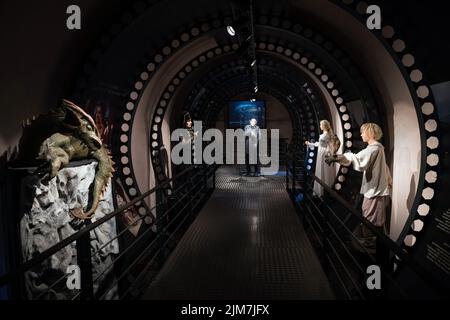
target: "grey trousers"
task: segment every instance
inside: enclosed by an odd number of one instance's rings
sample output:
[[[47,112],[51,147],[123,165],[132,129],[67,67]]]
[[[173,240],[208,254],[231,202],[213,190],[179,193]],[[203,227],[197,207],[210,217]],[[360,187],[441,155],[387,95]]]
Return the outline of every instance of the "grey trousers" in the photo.
[[[379,197],[375,197],[370,199],[365,197],[364,198],[362,206],[362,210],[363,216],[371,222],[374,226],[379,227],[383,227],[385,223],[386,217],[386,207],[388,203],[388,196],[381,196]]]

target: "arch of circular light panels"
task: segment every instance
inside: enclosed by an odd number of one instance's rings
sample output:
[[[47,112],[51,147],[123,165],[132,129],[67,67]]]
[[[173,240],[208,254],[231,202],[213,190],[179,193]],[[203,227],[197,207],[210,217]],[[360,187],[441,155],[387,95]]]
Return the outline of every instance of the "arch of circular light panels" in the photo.
[[[310,62],[307,57],[303,57],[297,52],[293,52],[289,49],[280,46],[276,47],[271,43],[258,43],[257,46],[261,52],[267,48],[268,52],[276,52],[280,55],[280,51],[297,64],[302,65],[311,71],[312,75],[317,77],[320,76],[319,81],[321,81],[327,91],[334,100],[337,110],[341,117],[341,121],[344,123],[342,127],[344,134],[344,146],[349,150],[353,143],[351,140],[352,136],[351,129],[352,131],[351,119],[343,100],[339,95],[339,91],[335,88],[335,84],[329,80],[329,76],[324,73],[323,68],[318,67],[316,63]],[[161,127],[167,106],[169,105],[169,100],[172,94],[180,84],[187,74],[199,66],[198,60],[194,59],[186,66],[170,81],[158,103],[152,120],[151,129],[150,145],[154,150],[158,150],[162,144],[161,141]],[[230,50],[238,50],[238,44],[233,44],[230,49],[229,46],[215,48],[200,56],[199,60],[202,64],[214,57]],[[156,176],[158,181],[163,181],[165,176],[160,165],[157,151],[152,156]],[[334,188],[340,190],[345,179],[348,169],[343,166],[338,174],[338,182],[335,183]],[[310,166],[309,169],[314,161],[315,152],[309,152],[307,160]],[[140,84],[138,87],[142,88]]]
[[[415,59],[413,55],[406,50],[406,43],[395,36],[395,30],[391,25],[386,25],[382,29],[380,38],[378,30],[371,30],[385,45],[393,50],[397,57],[397,65],[404,70],[404,78],[413,89],[411,93],[415,93],[416,109],[418,109],[419,121],[419,125],[422,125],[421,129],[424,133],[425,139],[423,143],[426,155],[426,161],[424,183],[423,191],[419,190],[421,198],[410,229],[403,242],[407,249],[415,246],[417,237],[422,231],[424,227],[424,221],[431,210],[431,204],[434,197],[436,183],[438,178],[437,169],[439,161],[438,148],[439,148],[438,129],[438,118],[430,88],[425,82],[422,71],[415,64]],[[343,4],[355,7],[357,13],[359,14],[361,23],[365,24],[365,16],[368,5],[365,1],[342,0]]]
[[[216,108],[216,115],[211,114],[212,110],[205,115],[206,123],[213,123],[217,118],[219,111],[223,105],[233,97],[240,94],[247,92],[247,88],[236,86],[232,88],[227,88],[227,93],[219,92],[213,97],[210,105]],[[272,87],[266,87],[263,83],[259,83],[260,91],[271,95],[280,101],[284,105],[290,114],[291,120],[299,122],[300,118],[298,113],[299,109],[293,106],[289,106],[289,102],[286,97],[280,90],[276,90]],[[306,137],[305,131],[293,128],[298,132],[293,134],[294,139],[301,141],[307,138]],[[211,109],[205,108],[209,111]]]
[[[224,64],[218,68],[217,72],[208,72],[207,76],[202,78],[201,81],[196,83],[187,99],[187,102],[183,111],[188,111],[196,118],[206,118],[203,109],[210,113],[214,110],[208,107],[213,104],[215,100],[211,98],[210,92],[215,92],[220,85],[221,89],[216,92],[224,93],[227,98],[221,98],[224,99],[229,99],[233,98],[226,94],[228,90],[225,86],[229,83],[233,84],[233,83],[237,82],[237,77],[242,77],[243,69],[244,65],[233,60]],[[309,103],[312,107],[312,112],[316,112],[314,101],[310,101],[310,96],[305,93],[306,89],[294,82],[291,86],[300,88],[299,93],[300,97],[296,97],[296,100],[300,100],[306,107],[306,112],[301,108],[290,107],[292,103],[286,103],[291,114],[293,110],[296,114],[295,119],[294,130],[300,131],[301,135],[295,134],[293,135],[297,137],[305,134],[306,130],[306,126],[303,122],[302,118],[310,118],[313,117]],[[267,69],[265,72],[273,73],[273,68],[274,68],[268,58],[261,59],[258,67],[262,71]],[[205,89],[202,95],[193,109],[186,109],[192,106],[193,100],[197,98],[197,94],[200,92],[201,88]],[[295,125],[297,122],[303,124],[304,129],[297,129]],[[285,77],[282,79],[278,76],[280,80],[286,81]],[[202,110],[199,109],[199,106],[204,106]],[[289,92],[296,92],[296,90],[292,90]],[[317,121],[313,121],[314,126]],[[303,141],[303,139],[299,139],[299,141]],[[302,114],[301,117],[297,114]],[[266,64],[263,63],[267,60]],[[297,96],[299,95],[294,93]]]
[[[153,124],[152,125],[154,129],[152,136],[153,139],[156,140],[160,137],[159,136],[157,133],[158,128],[156,125],[162,121],[163,115],[164,114],[162,109],[156,112],[161,117],[155,116],[158,118],[155,118],[155,123]],[[152,143],[151,145],[155,148],[159,147],[158,146],[157,141],[152,141]],[[167,88],[169,89],[167,90],[174,90],[174,86],[171,87],[170,84]],[[179,85],[179,82],[175,80],[176,83],[173,83],[173,85]],[[167,106],[168,104],[169,103],[164,103],[163,106]],[[161,176],[161,179],[165,177]],[[212,56],[209,57],[212,58]],[[177,77],[174,78],[177,79]]]
[[[222,87],[220,91],[215,90],[211,90],[212,94],[208,96],[208,102],[202,110],[198,110],[196,111],[202,113],[207,125],[211,125],[217,118],[224,104],[236,95],[246,93],[249,91],[242,88],[244,87],[248,89],[248,86],[244,84],[235,82],[232,80],[239,80],[247,78],[246,74],[242,74],[238,77],[230,78],[227,83],[221,86]],[[293,137],[294,141],[302,141],[307,138],[306,131],[306,126],[303,121],[303,118],[307,118],[307,114],[302,109],[295,106],[287,100],[286,95],[283,95],[281,92],[275,97],[281,101],[288,111],[293,122]],[[261,92],[269,93],[265,86],[262,80],[259,85]],[[310,119],[313,130],[315,133],[318,129],[316,125],[316,121]],[[305,109],[312,115],[310,105],[307,105]],[[304,129],[297,126],[298,124],[302,124]],[[264,77],[260,72],[260,80]],[[306,98],[302,97],[306,104]],[[204,109],[206,113],[203,112]]]
[[[327,63],[331,65],[337,64],[348,70],[348,77],[354,79],[353,84],[363,106],[365,111],[375,110],[367,116],[371,119],[374,117],[379,118],[379,114],[374,107],[376,104],[372,96],[370,87],[365,78],[364,78],[354,62],[341,48],[332,41],[326,38],[321,34],[309,28],[304,28],[298,24],[293,24],[288,20],[284,19],[281,22],[279,17],[274,16],[270,17],[266,16],[260,16],[258,20],[260,24],[269,27],[274,28],[298,35],[313,45],[319,47],[330,56],[331,62]],[[335,86],[347,90],[345,82],[341,84],[340,73],[329,69],[327,73],[330,79],[334,76],[333,82]],[[272,44],[276,46],[276,52],[281,53],[287,50],[286,56],[296,50],[290,48],[284,49],[289,44]],[[318,61],[314,61],[315,55],[308,52],[302,52],[304,48],[299,48],[299,53],[304,56],[310,59],[310,63],[315,63]],[[267,39],[272,39],[274,36],[261,35],[259,42],[264,43],[268,43]],[[325,67],[318,67],[320,68],[325,70]],[[280,40],[280,43],[285,42]]]
[[[130,8],[122,13],[120,21],[117,21],[111,25],[109,30],[105,33],[97,43],[97,47],[93,50],[88,60],[84,65],[82,69],[82,74],[78,79],[74,96],[81,97],[94,70],[94,66],[99,63],[102,56],[110,46],[114,39],[134,21],[144,14],[145,10],[156,4],[159,0],[136,1]],[[265,25],[279,28],[286,31],[291,31],[296,34],[303,35],[307,38],[315,38],[313,42],[327,51],[331,52],[336,46],[331,40],[325,38],[320,34],[316,34],[309,28],[304,28],[298,23],[294,23],[286,18],[274,15],[273,17],[266,14],[258,17],[258,21],[260,25]],[[203,32],[209,31],[212,27],[217,29],[224,25],[229,25],[233,20],[228,13],[221,13],[225,15],[222,21],[218,18],[214,18],[208,21],[199,22],[197,27],[187,28],[192,30],[199,29]],[[343,51],[338,48],[334,56],[344,67],[349,60]],[[357,82],[364,82],[365,79],[360,75],[358,70],[354,69],[353,75],[351,66],[349,74],[358,77]],[[189,37],[189,30],[185,29],[184,33]],[[368,91],[368,86],[365,86],[364,91]],[[180,41],[176,39],[172,41]]]
[[[120,140],[122,144],[120,148],[121,157],[119,162],[124,166],[121,171],[126,185],[125,191],[132,197],[136,196],[138,187],[136,183],[130,162],[131,157],[129,147],[129,139],[128,134],[135,111],[135,103],[139,100],[140,94],[145,87],[144,82],[148,82],[151,76],[173,51],[178,49],[182,43],[188,42],[192,37],[196,38],[201,34],[209,31],[211,26],[205,22],[201,27],[195,27],[191,28],[190,33],[184,32],[176,39],[172,39],[169,45],[165,46],[153,57],[152,62],[148,63],[146,70],[140,73],[139,79],[135,82],[134,89],[129,95],[129,100],[126,104],[126,110],[123,115],[123,122],[121,126],[121,131]],[[334,84],[324,72],[325,68],[319,67],[306,56],[302,57],[300,53],[288,48],[284,48],[271,43],[266,43],[262,42],[258,44],[260,50],[264,50],[267,46],[267,51],[271,52],[282,53],[287,57],[310,70],[313,76],[318,77],[319,83],[325,84],[325,88],[338,106],[338,110],[344,123],[343,127],[344,135],[344,144],[348,151],[351,147],[352,142],[351,123],[351,117],[346,113],[347,109]],[[156,108],[152,126],[151,142],[152,148],[158,149],[159,145],[159,133],[157,128],[161,125],[167,102],[171,95],[182,79],[186,77],[186,73],[191,71],[203,63],[215,56],[238,48],[237,43],[230,46],[225,44],[222,48],[216,47],[195,59],[191,61],[190,65],[185,66],[185,71],[180,71],[167,87],[160,100]],[[339,182],[334,185],[335,189],[340,190],[345,179],[345,175],[348,171],[347,168],[341,168],[338,174]],[[163,179],[162,169],[156,169],[156,175],[157,179]],[[157,154],[153,154],[154,164],[158,168],[159,162]],[[215,20],[214,28],[224,27],[219,20]],[[307,35],[310,35],[311,30],[306,28]],[[297,24],[292,26],[295,32]]]
[[[209,73],[198,82],[195,85],[187,99],[184,110],[192,112],[201,112],[197,107],[201,105],[204,105],[211,100],[206,93],[216,90],[218,86],[222,86],[225,81],[231,81],[230,78],[236,75],[241,76],[244,65],[233,60],[224,64],[215,70],[216,72],[212,74]],[[276,74],[272,69],[274,69],[273,65],[274,61],[267,57],[259,58],[259,63],[258,68],[268,69],[270,74],[270,72]],[[201,89],[205,89],[194,109],[187,110],[186,108],[191,106],[194,99],[196,99]],[[296,87],[300,88],[300,93],[304,96],[309,97],[305,91],[307,90],[302,86],[300,86],[297,82],[292,84],[296,89]],[[289,81],[291,80],[283,78],[284,81]],[[297,90],[292,90],[290,91],[294,92]],[[268,61],[265,64],[264,61]]]
[[[289,111],[295,114],[295,120],[302,124],[304,129],[298,130],[297,128],[297,134],[293,134],[294,139],[298,140],[297,143],[308,139],[308,133],[307,135],[306,125],[302,119],[304,117],[299,112],[300,108],[296,108],[277,87],[275,90],[276,86],[266,86],[263,81],[259,85],[260,91],[271,95],[278,99],[282,104],[286,106]],[[206,121],[214,121],[217,117],[220,110],[227,101],[229,101],[230,97],[245,93],[247,90],[241,86],[236,86],[230,90],[227,90],[229,94],[225,94],[219,91],[211,100],[211,104],[215,109],[207,109],[211,110],[206,116],[208,120]],[[312,119],[309,119],[308,124],[314,128],[314,131],[318,131],[317,122]],[[310,170],[313,165],[310,160],[307,169]],[[311,107],[307,106],[307,111],[309,111]],[[301,134],[298,134],[299,130]]]
[[[292,96],[302,102],[305,106],[306,112],[301,108],[296,107],[291,103],[284,103],[287,107],[288,111],[293,114],[293,119],[296,123],[294,124],[295,137],[306,136],[307,131],[303,119],[307,118],[311,120],[311,125],[313,125],[313,133],[317,132],[316,121],[313,121],[313,115],[310,111],[315,112],[314,107],[311,107],[310,102],[305,96],[302,92]],[[213,90],[211,95],[210,95],[207,103],[204,108],[207,112],[206,116],[209,122],[215,119],[223,106],[223,103],[225,103],[225,99],[229,99],[233,98],[228,91],[231,90],[228,88],[233,86],[233,83],[228,86],[224,86],[227,90],[227,92],[221,91],[217,91]],[[240,75],[242,76],[233,79],[241,79],[247,77],[244,75]],[[297,128],[295,125],[296,124],[301,124],[304,126]],[[263,85],[263,81],[261,81],[259,85]],[[261,79],[263,78],[262,74],[260,73]],[[287,98],[282,101],[286,102]]]
[[[312,98],[302,91],[306,91],[296,83],[288,85],[301,88],[300,92],[300,99],[297,94],[296,100],[300,100],[305,105],[306,112],[301,108],[296,108],[285,96],[285,99],[280,99],[287,107],[297,113],[296,119],[300,125],[301,123],[303,130],[297,130],[301,133],[293,136],[297,137],[296,142],[304,148],[303,140],[308,139],[318,132],[317,121],[318,117],[316,113],[321,110],[316,108]],[[225,102],[241,92],[239,87],[243,86],[235,85],[239,88],[233,92],[233,96],[229,96],[228,88],[220,84],[222,90],[211,90],[217,94],[207,97],[208,102],[205,107],[208,116],[210,120],[214,120],[218,115]],[[269,69],[270,77],[271,81],[275,77],[277,77],[277,81],[281,82],[276,84],[279,86],[282,81],[292,82],[290,79],[284,78],[279,75],[274,74],[273,70]],[[310,170],[314,166],[312,158],[308,160],[307,170]],[[260,79],[265,78],[269,78],[266,73],[259,72],[260,76]],[[307,130],[305,125],[309,126],[309,135],[306,135]],[[309,151],[309,157],[314,157],[314,153]],[[261,80],[260,85],[262,89],[264,81]],[[308,120],[308,124],[305,124],[304,118]],[[228,81],[232,85],[236,82]],[[263,70],[266,66],[260,66]],[[262,92],[267,92],[267,88],[265,91],[259,90]]]
[[[258,18],[260,25],[266,25],[279,28],[286,31],[291,31],[296,34],[303,35],[307,38],[313,39],[315,44],[330,52],[337,46],[331,41],[325,39],[322,35],[318,34],[314,37],[315,33],[309,28],[303,28],[300,24],[292,22],[282,17],[262,15]],[[122,16],[122,20],[123,26],[118,23],[112,25],[109,34],[103,37],[100,43],[100,47],[93,51],[91,58],[92,62],[86,64],[83,70],[88,78],[93,69],[92,65],[98,61],[101,56],[101,52],[112,42],[112,39],[118,35],[120,31],[133,21],[133,17],[138,16],[144,12],[146,8],[151,5],[151,0],[148,4],[142,3],[134,5],[132,10],[125,12]],[[225,16],[222,23],[219,19],[215,19],[209,23],[205,22],[200,26],[191,28],[191,34],[195,37],[200,34],[199,29],[203,32],[209,31],[211,27],[218,28],[225,24],[229,24],[232,20],[229,16]],[[346,65],[350,63],[344,52],[338,48],[333,53],[335,59],[337,59],[342,65]],[[189,40],[190,35],[186,32],[181,35],[181,42],[177,39],[173,40],[171,45],[175,48],[182,42]],[[87,83],[86,78],[80,78],[82,84],[77,83],[79,91],[84,87],[83,83]],[[365,80],[359,74],[356,68],[355,73],[358,79]],[[164,48],[170,53],[170,46]],[[131,188],[131,193],[135,194],[135,189]]]
[[[188,42],[192,35],[195,39],[202,33],[210,31],[211,25],[204,22],[201,26],[190,28],[190,34],[187,32],[182,33],[179,39],[173,39],[169,45],[165,46],[159,53],[154,56],[155,63],[149,63],[147,71],[154,72],[157,68],[156,64],[160,65],[166,56],[170,56],[173,49],[177,49],[181,43]],[[127,187],[126,191],[132,197],[137,194],[137,186],[134,182],[134,174],[130,168],[129,159],[127,156],[128,145],[121,145],[120,150],[123,155],[120,160],[121,163],[128,166],[122,170],[123,175],[126,175],[125,180]],[[331,96],[335,96],[338,103],[343,102],[341,97],[336,97],[339,91],[334,88],[334,83],[328,80],[329,76],[322,73],[325,68],[315,67],[315,62],[311,61],[306,56],[301,59],[301,63],[307,65],[310,70],[313,69],[316,75],[321,75],[320,80],[326,84],[325,88]],[[344,121],[349,121],[344,124],[344,140],[351,140],[351,120],[348,114],[345,114],[347,108],[343,103],[338,110]],[[303,34],[310,39],[315,33],[309,28],[305,29],[298,24],[293,24],[284,18],[282,25],[285,29],[290,25],[293,32],[301,35],[303,29]],[[136,91],[131,92],[130,96],[131,100],[127,104],[127,110],[131,112],[134,107],[133,101],[138,99],[138,92],[144,87],[141,81],[137,81],[135,85]],[[347,172],[347,168],[341,168],[339,174],[339,182],[335,186],[336,190],[340,190],[345,177],[344,176]],[[316,44],[323,47],[324,50],[332,50],[335,46],[331,41],[321,42],[316,39]],[[300,59],[300,53],[296,52],[289,48],[284,51],[286,56],[292,56],[294,60]],[[223,23],[219,20],[214,20],[212,24],[214,28],[218,28],[223,27],[229,17],[225,17]],[[145,70],[141,75],[141,80],[147,81],[150,76]],[[347,151],[351,148],[352,141],[344,141],[344,145],[346,144]],[[268,49],[270,51],[275,50],[275,44],[267,43]],[[130,129],[128,123],[122,125],[122,131],[127,131]],[[279,18],[274,18],[270,21],[272,26],[279,25],[275,21]],[[284,52],[281,46],[276,46],[276,53]],[[127,111],[124,115],[125,121],[131,121]],[[123,142],[128,139],[122,134],[120,140]],[[262,23],[268,17],[262,16],[259,21]],[[213,57],[214,53],[209,52],[207,53],[212,56],[207,58]],[[173,86],[168,86],[169,92]],[[177,78],[173,84],[176,85]],[[202,60],[202,56],[200,56],[200,62]],[[181,73],[182,78],[184,73]]]
[[[437,132],[437,116],[433,102],[425,99],[429,94],[429,89],[425,84],[421,84],[422,72],[414,66],[414,58],[410,53],[404,54],[405,49],[405,45],[403,41],[394,37],[396,31],[390,26],[384,26],[382,34],[384,40],[389,42],[396,52],[404,67],[412,78],[412,85],[417,91],[417,96],[422,96],[425,98],[420,98],[422,115],[427,120],[425,126],[427,153],[426,175],[425,178],[424,190],[427,190],[427,195],[422,195],[421,203],[418,208],[413,226],[411,228],[411,235],[415,235],[423,229],[423,221],[430,212],[430,203],[433,193],[433,187],[437,180],[437,174],[435,171],[439,161],[438,153],[435,151],[439,141],[434,133]],[[144,12],[146,8],[152,5],[152,1],[148,0],[147,3],[143,2],[139,2],[134,5],[132,9],[122,14],[121,21],[112,25],[108,33],[99,42],[99,46],[93,50],[89,60],[82,69],[83,75],[78,78],[75,96],[81,97],[90,76],[93,70],[93,65],[97,64],[106,48],[111,44],[113,39],[127,26],[137,17]],[[349,0],[341,0],[343,4],[349,6],[354,5],[357,11],[361,16],[361,23],[366,24],[363,20],[367,3],[359,1]],[[129,173],[125,176],[133,175],[130,165],[124,167],[124,172]],[[219,27],[221,23],[217,18],[213,23],[214,27]],[[404,241],[414,244],[416,237],[410,237],[409,241]],[[286,27],[289,23],[283,20],[283,26]]]
[[[344,176],[348,171],[348,169],[342,166],[340,174],[337,175],[337,179],[338,181],[335,186],[336,190],[338,190],[341,188],[342,184],[345,180],[345,176]],[[308,156],[307,163],[308,161],[307,169],[310,170],[314,167],[314,162],[315,152],[311,151],[309,153],[308,151]],[[310,132],[310,136],[315,135],[316,129],[317,128],[310,128],[311,134]],[[344,119],[342,120],[348,119],[351,117],[344,115]],[[346,136],[348,141],[351,137],[351,134]],[[348,144],[346,145],[351,145],[352,142],[344,141]],[[349,132],[351,130],[351,126],[348,127]],[[303,90],[305,89],[300,86],[298,87]],[[280,51],[280,47],[278,47],[278,51]],[[341,112],[343,112],[342,110],[341,108]],[[269,47],[270,49],[270,44]],[[212,99],[207,99],[210,100]],[[314,123],[315,124],[316,120]]]
[[[416,90],[418,100],[422,102],[422,113],[424,118],[428,119],[425,124],[425,128],[427,139],[426,143],[427,147],[427,173],[425,179],[425,185],[429,186],[422,191],[422,201],[418,208],[418,219],[413,223],[417,223],[419,227],[413,227],[410,238],[413,246],[415,239],[414,233],[421,232],[420,223],[427,216],[430,210],[429,204],[434,194],[433,185],[436,181],[437,177],[437,173],[433,171],[440,159],[435,151],[439,142],[436,136],[431,134],[437,131],[437,118],[434,106],[429,96],[429,89],[426,85],[422,84],[422,72],[418,69],[414,69],[414,57],[410,54],[404,54],[401,60],[406,70],[410,71],[411,83]],[[405,51],[405,46],[403,41],[399,39],[392,40],[395,33],[392,27],[387,26],[383,28],[383,37],[391,42],[394,51],[400,54]],[[134,107],[134,101],[138,100],[139,92],[133,91],[130,95],[131,100],[127,104],[128,111],[132,111]],[[190,36],[187,33],[183,33],[181,41],[188,41]],[[155,55],[155,62],[163,61],[157,57],[164,57],[160,54]],[[143,90],[138,81],[135,87],[137,91]],[[144,71],[142,80],[150,76]],[[151,66],[148,71],[153,72],[157,67],[153,65],[153,71]],[[179,40],[173,40],[171,45],[179,43]],[[215,26],[219,27],[218,22]],[[361,9],[364,5],[358,7]],[[191,32],[193,31],[197,28],[193,28]],[[165,50],[166,53],[171,50]],[[404,242],[408,242],[408,238]],[[346,3],[351,2],[347,0]],[[305,61],[305,64],[309,62]],[[124,170],[124,173],[128,171]]]
[[[231,72],[235,77],[228,77],[225,83],[218,84],[212,88],[212,80],[208,84],[209,89],[201,96],[205,98],[200,100],[197,106],[202,105],[202,109],[198,108],[190,109],[186,108],[193,105],[186,104],[184,111],[188,111],[197,119],[202,119],[206,125],[206,127],[210,126],[215,119],[211,113],[215,110],[220,111],[223,104],[218,104],[217,101],[231,100],[235,95],[230,96],[230,84],[235,81],[246,80],[247,76],[244,74],[237,74],[233,71],[227,71],[228,75],[231,76]],[[299,108],[294,108],[293,106],[284,104],[293,122],[293,135],[294,139],[304,136],[304,131],[296,125],[302,122],[302,117],[298,116],[303,110]],[[221,90],[216,92],[217,86],[221,86]],[[245,86],[248,88],[245,84],[240,84],[241,86]],[[259,92],[263,92],[261,88]],[[307,109],[310,109],[309,104]],[[217,97],[218,94],[220,98]],[[191,100],[192,96],[190,96]]]

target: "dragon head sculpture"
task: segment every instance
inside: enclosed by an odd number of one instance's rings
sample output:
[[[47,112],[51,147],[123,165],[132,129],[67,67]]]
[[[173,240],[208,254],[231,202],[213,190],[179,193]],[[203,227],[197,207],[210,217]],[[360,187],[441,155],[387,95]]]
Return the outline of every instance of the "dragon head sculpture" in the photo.
[[[66,127],[73,135],[77,137],[86,144],[87,144],[91,151],[95,151],[102,148],[103,144],[100,137],[97,127],[92,117],[79,107],[71,102],[67,100],[62,100],[62,107],[64,108],[65,116],[61,124]]]

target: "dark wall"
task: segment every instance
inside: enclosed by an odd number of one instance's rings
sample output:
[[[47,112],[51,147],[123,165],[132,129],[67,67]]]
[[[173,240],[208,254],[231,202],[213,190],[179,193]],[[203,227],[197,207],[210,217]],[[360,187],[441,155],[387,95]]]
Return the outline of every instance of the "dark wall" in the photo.
[[[60,98],[70,95],[83,63],[89,55],[97,40],[110,24],[112,20],[120,11],[122,1],[116,0],[84,0],[72,1],[64,0],[24,1],[2,0],[0,6],[0,112],[0,155],[16,144],[21,135],[21,121],[44,112],[55,105]],[[66,8],[72,4],[80,5],[82,16],[82,29],[78,31],[71,31],[66,28]]]
[[[450,27],[448,23],[449,15],[446,2],[439,0],[420,1],[400,0],[376,0],[368,2],[378,4],[382,11],[382,16],[388,18],[382,24],[390,24],[400,31],[398,36],[406,42],[408,47],[412,49],[417,61],[423,68],[424,73],[431,84],[439,83],[450,80],[450,42],[447,40]]]
[[[70,95],[84,61],[88,57],[98,38],[110,24],[112,19],[120,12],[120,0],[86,0],[72,1],[62,0],[24,1],[2,0],[0,4],[0,162],[0,191],[4,186],[4,172],[5,162],[20,138],[22,121],[45,112],[56,104],[59,99]],[[69,31],[66,27],[66,8],[72,4],[79,5],[82,11],[82,29],[78,31]],[[5,273],[4,254],[6,242],[2,230],[0,230],[0,274]],[[0,300],[6,299],[4,287],[0,292]],[[0,206],[0,211],[4,210],[3,202]]]
[[[101,36],[120,15],[124,11],[132,6],[133,1],[115,0],[63,0],[23,1],[3,0],[0,4],[0,91],[0,155],[16,144],[20,135],[20,125],[22,120],[45,111],[54,105],[59,98],[70,95],[84,62],[90,54]],[[424,67],[426,76],[432,84],[449,80],[450,68],[449,63],[450,44],[443,36],[449,28],[447,24],[447,12],[444,8],[445,3],[441,1],[413,1],[401,0],[395,1],[375,0],[381,7],[383,16],[390,20],[385,22],[393,25],[404,31],[401,35],[414,50],[417,59]],[[70,31],[66,29],[66,7],[72,4],[80,5],[82,12],[82,31]],[[193,6],[192,2],[182,2],[172,1],[174,10],[170,10],[174,18]],[[161,30],[162,34],[168,30]],[[164,0],[159,2],[171,2]]]

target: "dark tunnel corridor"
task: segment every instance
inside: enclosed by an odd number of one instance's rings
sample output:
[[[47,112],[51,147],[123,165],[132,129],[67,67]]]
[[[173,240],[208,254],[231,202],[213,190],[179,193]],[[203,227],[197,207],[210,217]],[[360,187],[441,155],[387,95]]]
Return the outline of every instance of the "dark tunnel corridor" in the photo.
[[[0,300],[128,300],[215,301],[370,300],[448,300],[450,284],[449,142],[450,138],[450,69],[445,10],[441,2],[324,0],[167,0],[125,1],[117,0],[43,1],[26,6],[7,0],[0,5],[0,38],[2,42],[0,82]]]

